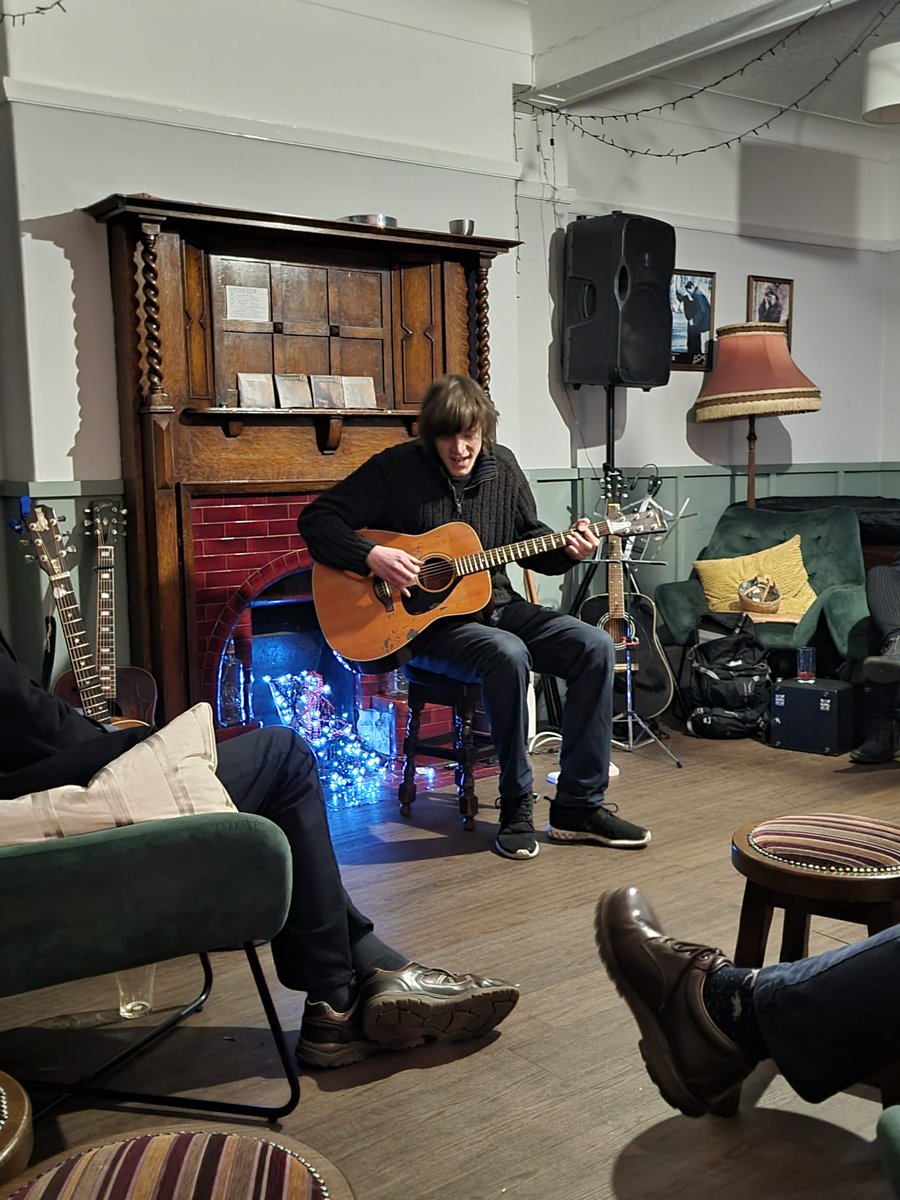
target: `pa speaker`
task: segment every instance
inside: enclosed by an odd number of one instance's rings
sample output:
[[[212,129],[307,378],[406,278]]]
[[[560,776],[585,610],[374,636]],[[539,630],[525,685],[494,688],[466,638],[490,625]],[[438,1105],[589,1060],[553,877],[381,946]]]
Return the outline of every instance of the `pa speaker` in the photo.
[[[675,231],[671,225],[649,217],[616,212],[606,216],[578,219],[567,226],[565,241],[563,369],[565,383],[636,386],[645,389],[666,384],[670,374],[672,315],[670,304],[670,284],[675,262]]]

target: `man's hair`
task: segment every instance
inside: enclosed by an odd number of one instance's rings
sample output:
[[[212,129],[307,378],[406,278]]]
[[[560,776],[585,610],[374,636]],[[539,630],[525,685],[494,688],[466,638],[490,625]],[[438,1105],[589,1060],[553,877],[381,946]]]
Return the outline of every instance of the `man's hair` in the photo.
[[[423,400],[418,425],[419,435],[427,445],[434,447],[436,438],[470,432],[477,428],[481,430],[483,446],[489,452],[496,441],[497,411],[492,402],[477,382],[468,377],[459,375],[445,375],[434,379]]]
[[[693,290],[695,288],[695,284],[692,280],[688,280],[685,284],[685,288]]]

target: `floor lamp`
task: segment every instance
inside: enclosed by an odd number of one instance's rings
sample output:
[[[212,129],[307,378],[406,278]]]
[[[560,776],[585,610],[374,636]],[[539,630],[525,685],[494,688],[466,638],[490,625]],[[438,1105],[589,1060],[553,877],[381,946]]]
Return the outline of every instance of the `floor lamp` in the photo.
[[[786,326],[778,323],[752,322],[718,327],[712,369],[706,376],[694,408],[694,419],[699,422],[747,417],[749,421],[748,446],[747,505],[755,507],[755,420],[757,416],[781,416],[820,410],[822,393],[793,363],[787,341]]]

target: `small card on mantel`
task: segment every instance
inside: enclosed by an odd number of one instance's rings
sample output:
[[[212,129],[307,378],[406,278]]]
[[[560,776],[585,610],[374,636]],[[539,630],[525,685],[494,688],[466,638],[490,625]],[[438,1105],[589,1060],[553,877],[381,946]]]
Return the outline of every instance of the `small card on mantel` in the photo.
[[[343,382],[342,377],[329,375],[310,375],[309,379],[315,408],[344,408],[344,401]]]
[[[275,374],[275,382],[279,408],[312,408],[312,397],[308,375],[304,374]]]
[[[371,377],[351,377],[343,376],[344,406],[349,409],[377,408],[377,402],[374,381]]]
[[[276,404],[275,388],[273,376],[269,374],[251,373],[237,373],[238,388],[238,406],[250,408],[274,408]]]

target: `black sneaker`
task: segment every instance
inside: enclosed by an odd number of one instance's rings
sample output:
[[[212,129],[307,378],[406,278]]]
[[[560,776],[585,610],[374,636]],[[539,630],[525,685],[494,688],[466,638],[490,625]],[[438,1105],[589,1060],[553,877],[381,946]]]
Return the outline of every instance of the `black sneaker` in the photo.
[[[898,751],[898,739],[897,724],[894,718],[886,715],[880,715],[873,722],[872,730],[860,745],[850,752],[850,761],[862,765],[885,763],[893,760]]]
[[[512,799],[499,798],[500,816],[500,828],[494,844],[494,849],[499,855],[516,860],[533,859],[539,852],[533,821],[533,795],[529,793],[524,796]]]
[[[880,655],[867,657],[863,661],[862,672],[865,679],[871,682],[883,684],[891,684],[900,682],[900,635],[893,635],[885,639]]]
[[[550,808],[550,821],[547,827],[547,833],[551,840],[571,842],[593,842],[601,845],[618,848],[638,848],[647,845],[651,839],[651,832],[616,815],[616,806],[608,804],[597,806],[566,806],[553,802]]]

